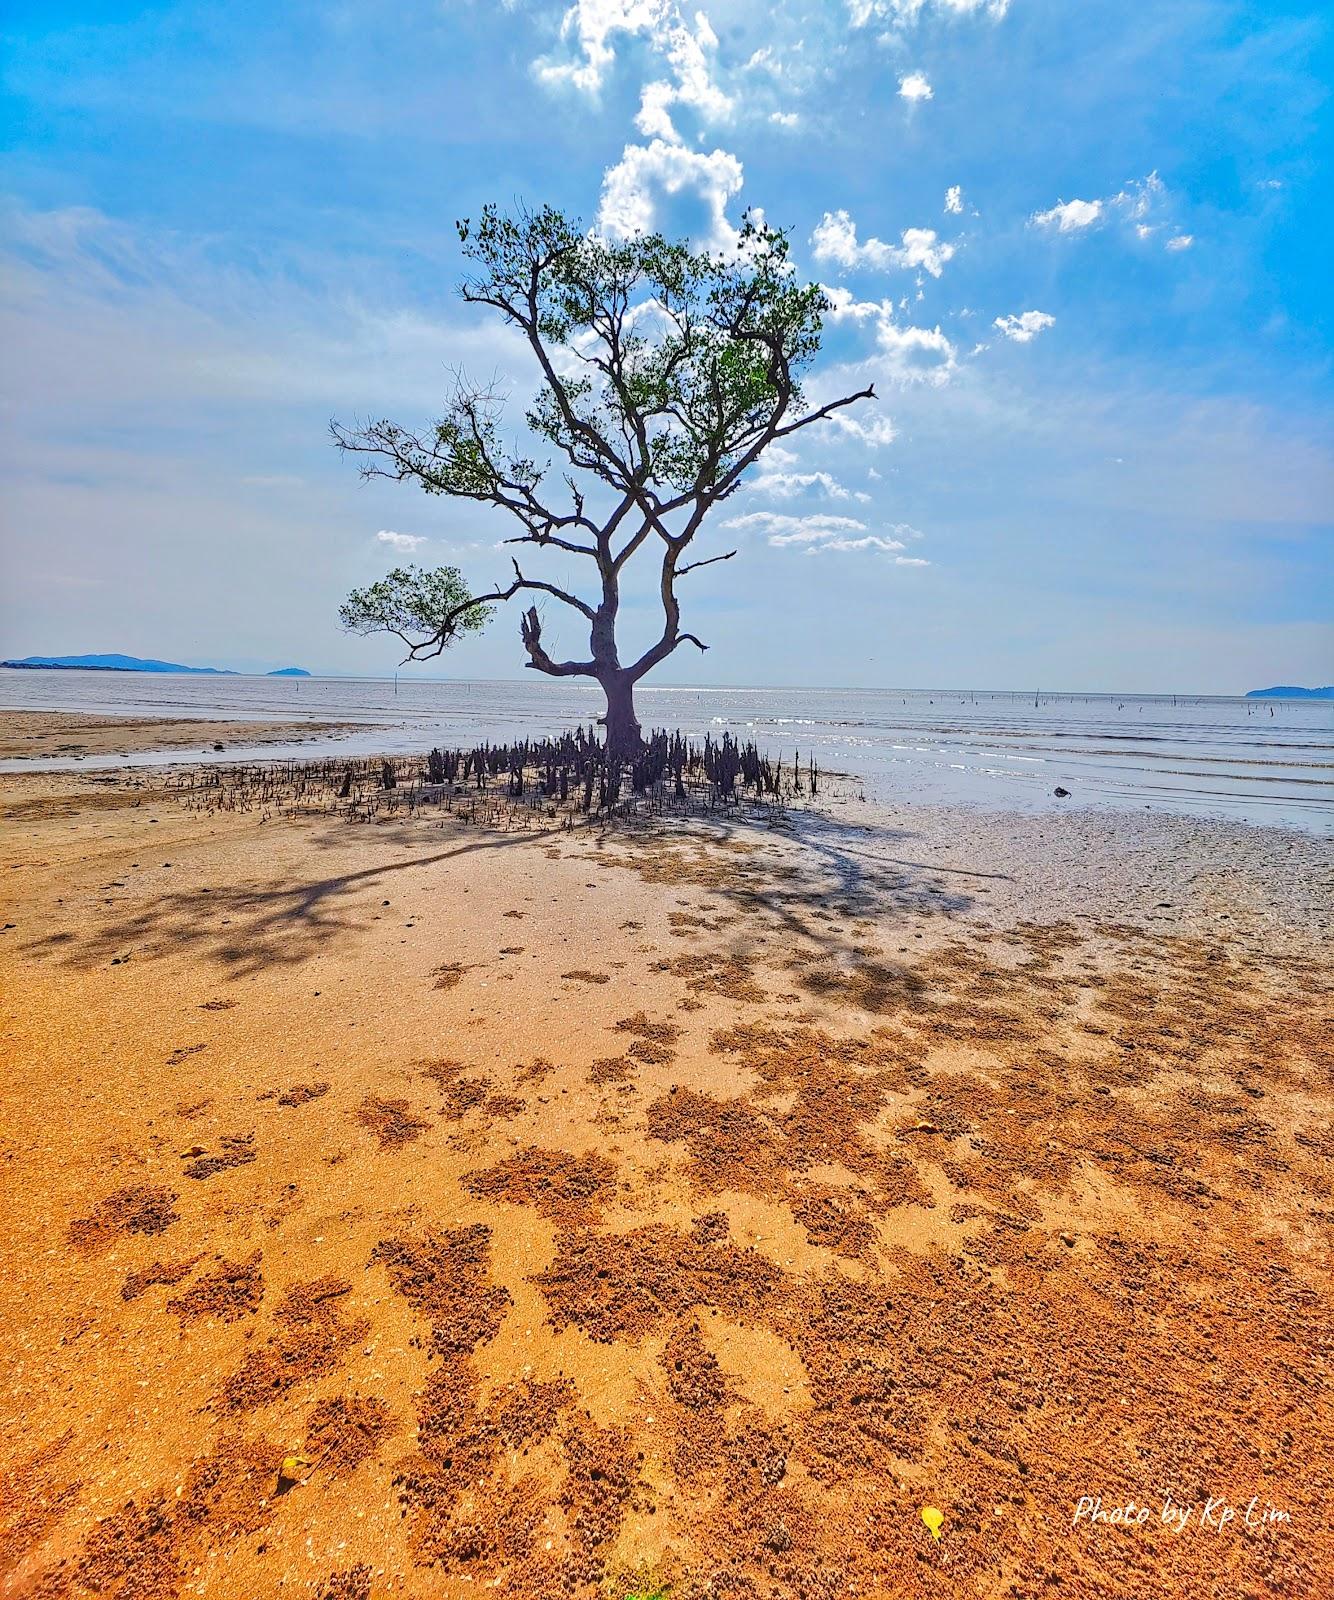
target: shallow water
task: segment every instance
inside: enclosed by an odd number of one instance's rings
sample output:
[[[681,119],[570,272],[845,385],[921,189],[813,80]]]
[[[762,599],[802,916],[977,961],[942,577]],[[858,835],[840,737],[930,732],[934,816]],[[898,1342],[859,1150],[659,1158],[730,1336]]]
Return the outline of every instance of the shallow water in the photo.
[[[697,737],[731,731],[791,760],[794,753],[864,779],[869,796],[884,803],[918,800],[1028,810],[1079,804],[1163,810],[1328,833],[1334,830],[1334,703],[1314,701],[1251,701],[1231,697],[1119,696],[1048,693],[640,686],[637,703],[643,725],[677,728]],[[270,721],[337,720],[365,725],[333,740],[262,746],[252,753],[265,759],[308,758],[326,748],[356,753],[397,753],[538,735],[593,721],[602,709],[598,687],[546,682],[437,682],[354,679],[211,678],[71,671],[0,671],[0,707],[141,716],[209,716]],[[167,755],[0,762],[0,769],[125,767],[196,758],[177,751]],[[235,745],[220,755],[202,749],[198,760],[234,761],[248,752]],[[1066,801],[1053,796],[1057,785],[1072,792]]]

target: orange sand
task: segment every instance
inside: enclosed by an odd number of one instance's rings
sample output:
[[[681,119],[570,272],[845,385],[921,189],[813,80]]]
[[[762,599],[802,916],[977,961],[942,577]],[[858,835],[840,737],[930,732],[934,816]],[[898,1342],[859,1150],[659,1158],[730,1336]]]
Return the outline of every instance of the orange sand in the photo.
[[[986,860],[929,869],[924,843],[896,836],[870,889],[854,869],[876,839],[825,832],[821,847],[738,823],[665,824],[634,833],[499,833],[449,820],[365,825],[199,814],[152,790],[33,775],[4,782],[3,1229],[0,1594],[75,1596],[613,1596],[668,1583],[672,1597],[1314,1596],[1334,1575],[1329,1372],[1329,1001],[1315,956],[1195,931],[1187,914],[1147,928],[1054,904],[1045,922],[977,910]],[[1081,1496],[1151,1508],[1143,1525],[1072,1524]],[[1209,1496],[1238,1509],[1220,1530],[1200,1525]],[[1193,1513],[1183,1532],[1159,1520],[1166,1495]],[[939,1543],[919,1513],[944,1512]]]

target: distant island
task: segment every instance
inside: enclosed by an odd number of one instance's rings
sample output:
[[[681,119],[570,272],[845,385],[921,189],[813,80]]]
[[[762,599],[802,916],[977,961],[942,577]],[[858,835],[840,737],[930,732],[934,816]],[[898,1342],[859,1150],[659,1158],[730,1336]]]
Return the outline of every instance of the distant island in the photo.
[[[14,669],[64,669],[219,676],[243,675],[228,669],[192,667],[177,663],[112,653],[63,656],[32,656],[22,659],[0,661],[0,667]],[[264,675],[305,678],[312,676],[307,670],[297,667],[285,667]]]
[[[1295,686],[1277,686],[1269,688],[1248,691],[1245,698],[1285,698],[1334,700],[1334,686],[1325,686],[1310,688]]]

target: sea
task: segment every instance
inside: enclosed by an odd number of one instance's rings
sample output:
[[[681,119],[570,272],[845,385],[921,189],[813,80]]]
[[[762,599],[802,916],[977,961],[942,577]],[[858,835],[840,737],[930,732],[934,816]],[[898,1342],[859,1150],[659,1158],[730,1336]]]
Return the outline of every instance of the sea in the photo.
[[[1077,806],[1163,811],[1329,834],[1334,831],[1334,702],[1185,695],[1113,695],[1047,691],[690,687],[640,684],[636,704],[644,728],[679,729],[696,739],[728,733],[781,757],[860,779],[868,798],[884,804],[935,803],[1030,811]],[[305,759],[330,752],[402,754],[546,735],[593,722],[603,707],[598,686],[558,682],[208,676],[0,669],[0,708],[143,717],[207,717],[271,722],[325,720],[354,724],[351,730],[317,741],[294,734],[294,743],[167,754],[0,761],[0,770],[131,768],[170,762]]]

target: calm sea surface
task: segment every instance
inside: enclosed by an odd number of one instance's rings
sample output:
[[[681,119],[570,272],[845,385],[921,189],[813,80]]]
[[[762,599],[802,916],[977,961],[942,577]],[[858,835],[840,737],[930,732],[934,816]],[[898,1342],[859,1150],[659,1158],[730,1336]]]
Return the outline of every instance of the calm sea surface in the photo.
[[[679,728],[695,737],[727,731],[788,757],[814,755],[821,766],[861,776],[871,798],[888,802],[915,800],[1028,809],[1077,804],[1156,809],[1334,832],[1334,702],[1256,701],[1223,697],[1119,696],[1048,693],[639,687],[637,703],[644,726]],[[265,746],[255,755],[309,757],[324,748],[353,753],[398,753],[554,732],[596,719],[602,704],[598,688],[547,682],[422,682],[352,679],[198,678],[145,674],[0,670],[0,707],[140,716],[209,716],[270,721],[328,719],[361,725],[327,745]],[[172,756],[0,763],[0,768],[127,766],[188,758],[178,751]],[[220,756],[201,750],[200,759],[234,761],[248,752],[235,744]],[[1057,785],[1072,791],[1069,801],[1053,797]]]

